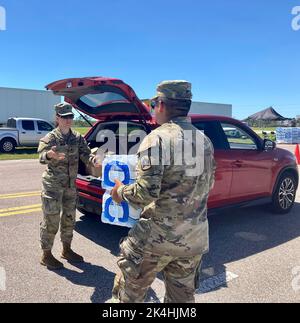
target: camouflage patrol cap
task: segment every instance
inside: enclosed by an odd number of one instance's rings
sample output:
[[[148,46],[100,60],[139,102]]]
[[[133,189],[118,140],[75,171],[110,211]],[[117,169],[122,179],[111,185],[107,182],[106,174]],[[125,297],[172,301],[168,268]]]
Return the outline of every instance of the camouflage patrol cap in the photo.
[[[57,114],[58,115],[62,117],[70,115],[71,115],[75,116],[74,115],[72,111],[73,106],[69,104],[64,102],[65,103],[62,103],[55,105],[55,109]]]
[[[190,82],[181,80],[174,80],[170,81],[164,81],[159,84],[157,88],[157,93],[155,98],[161,97],[162,98],[177,100],[182,100],[186,101],[188,100],[192,100],[192,86]]]

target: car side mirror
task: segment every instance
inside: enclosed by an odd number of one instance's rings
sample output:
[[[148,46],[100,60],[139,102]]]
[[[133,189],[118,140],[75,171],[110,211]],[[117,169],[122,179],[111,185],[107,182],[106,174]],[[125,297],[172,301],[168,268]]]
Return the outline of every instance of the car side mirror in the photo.
[[[263,150],[266,151],[271,151],[275,149],[276,147],[276,143],[273,141],[269,139],[265,139],[263,145]]]

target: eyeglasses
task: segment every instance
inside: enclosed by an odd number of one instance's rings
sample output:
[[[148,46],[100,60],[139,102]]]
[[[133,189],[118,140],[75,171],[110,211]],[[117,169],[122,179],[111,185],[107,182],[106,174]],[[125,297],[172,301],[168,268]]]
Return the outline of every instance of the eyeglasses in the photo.
[[[153,99],[155,100],[151,100],[150,105],[152,109],[155,109],[159,104],[160,100],[158,99]]]
[[[73,120],[74,119],[74,115],[69,115],[65,116],[61,116],[59,117],[65,120]]]
[[[157,103],[156,101],[152,100],[150,103],[151,108],[154,109],[156,107]]]

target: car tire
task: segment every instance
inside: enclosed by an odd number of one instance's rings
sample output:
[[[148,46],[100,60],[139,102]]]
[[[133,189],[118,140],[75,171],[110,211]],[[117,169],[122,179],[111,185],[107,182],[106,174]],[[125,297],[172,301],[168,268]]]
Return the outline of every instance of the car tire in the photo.
[[[3,153],[12,153],[14,152],[16,147],[16,143],[13,139],[9,138],[4,138],[0,143],[0,151]]]
[[[296,180],[295,176],[291,173],[290,172],[286,172],[280,176],[277,186],[273,194],[271,208],[273,213],[280,214],[288,214],[292,209],[294,205],[296,197],[296,186],[297,188]]]

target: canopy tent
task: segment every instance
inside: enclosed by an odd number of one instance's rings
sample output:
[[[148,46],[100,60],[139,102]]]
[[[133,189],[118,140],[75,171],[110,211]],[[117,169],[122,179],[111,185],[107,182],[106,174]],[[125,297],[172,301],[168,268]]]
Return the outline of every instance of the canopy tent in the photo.
[[[286,118],[281,115],[277,112],[275,110],[273,107],[271,107],[256,113],[250,116],[246,119],[243,121],[280,121],[291,120],[290,118]]]

